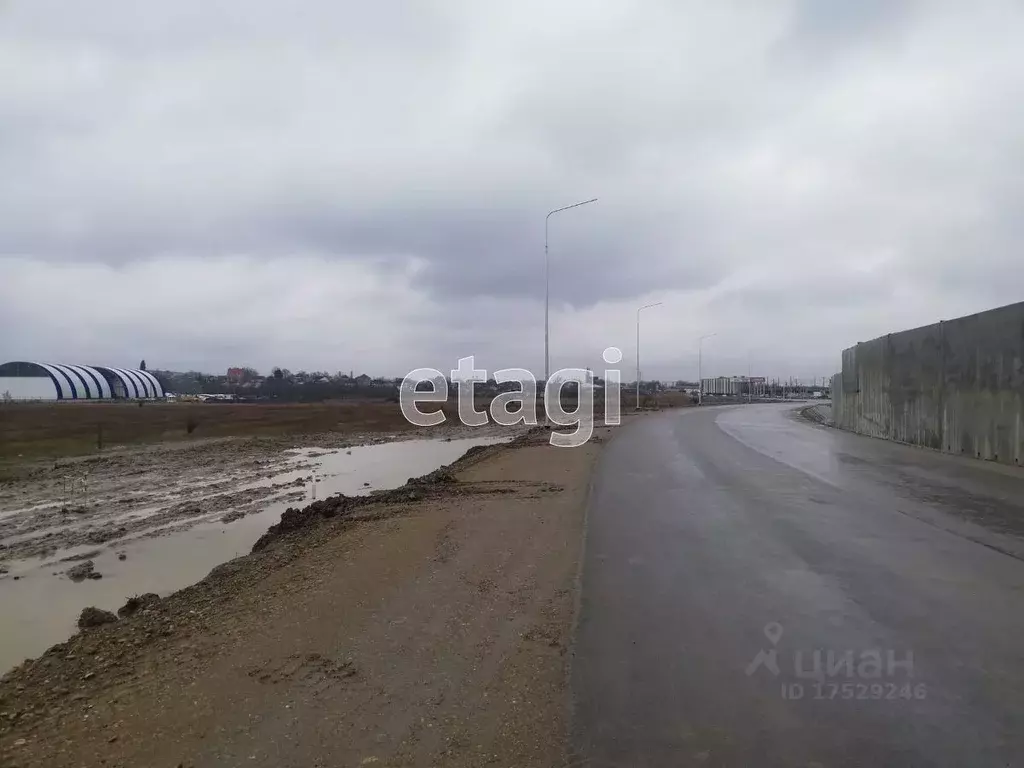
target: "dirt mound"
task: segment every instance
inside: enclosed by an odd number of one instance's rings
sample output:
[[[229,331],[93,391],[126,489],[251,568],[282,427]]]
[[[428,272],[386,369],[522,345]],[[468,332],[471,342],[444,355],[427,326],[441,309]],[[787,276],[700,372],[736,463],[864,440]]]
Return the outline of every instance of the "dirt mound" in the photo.
[[[94,561],[90,559],[72,567],[64,572],[72,582],[80,582],[89,579],[98,579],[102,578],[102,574],[94,570]]]
[[[122,618],[130,616],[143,609],[157,605],[160,600],[159,594],[151,593],[146,593],[129,597],[124,606],[118,609],[117,615]]]
[[[394,489],[377,491],[365,496],[350,496],[338,495],[314,502],[303,508],[289,508],[282,514],[280,522],[270,527],[253,546],[252,553],[264,550],[278,537],[314,524],[320,520],[349,514],[354,510],[367,504],[412,502],[419,501],[426,492],[429,496],[432,487],[449,489],[458,483],[457,473],[476,463],[503,451],[533,444],[547,439],[547,430],[543,427],[534,427],[508,443],[472,446],[459,459],[422,476],[408,479],[405,485]]]
[[[482,445],[477,445],[469,448],[463,455],[460,460],[464,460],[469,458],[487,449],[488,446]]]
[[[409,478],[406,483],[406,486],[447,484],[458,482],[455,475],[448,467],[442,467],[421,477]]]
[[[354,506],[369,497],[350,497],[342,495],[338,495],[314,502],[304,508],[295,508],[289,507],[281,516],[280,522],[271,526],[255,543],[252,552],[263,550],[272,541],[283,534],[303,528],[320,519],[326,519],[334,517]]]
[[[78,625],[79,629],[87,629],[118,621],[117,618],[113,613],[90,606],[86,608],[82,611],[78,620]]]

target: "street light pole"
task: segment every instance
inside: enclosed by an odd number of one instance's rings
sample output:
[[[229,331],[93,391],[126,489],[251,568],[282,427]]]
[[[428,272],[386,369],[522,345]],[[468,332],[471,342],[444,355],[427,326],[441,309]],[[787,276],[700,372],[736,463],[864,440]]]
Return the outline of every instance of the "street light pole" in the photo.
[[[752,401],[752,386],[751,375],[752,371],[750,350],[748,348],[748,375],[747,382],[748,406]]]
[[[549,336],[549,310],[550,288],[550,265],[548,253],[548,241],[549,221],[551,216],[557,213],[591,203],[596,202],[597,198],[591,199],[550,211],[546,216],[545,221],[545,335],[544,343],[545,347],[545,374],[544,381],[546,386],[550,373]]]
[[[636,409],[640,410],[640,380],[641,376],[640,371],[640,314],[642,310],[662,305],[664,302],[656,302],[638,308],[636,315]]]
[[[702,343],[704,339],[713,337],[717,335],[716,333],[711,333],[700,337],[698,344],[698,405],[702,405],[703,386],[702,367]]]

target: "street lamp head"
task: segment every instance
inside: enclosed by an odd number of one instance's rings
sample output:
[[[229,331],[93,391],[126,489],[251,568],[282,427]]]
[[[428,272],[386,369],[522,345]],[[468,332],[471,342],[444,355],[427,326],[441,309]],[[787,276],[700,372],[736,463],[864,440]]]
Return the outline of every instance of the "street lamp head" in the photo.
[[[550,211],[545,218],[550,218],[553,214],[592,203],[597,202],[599,198],[594,198],[579,202]]]

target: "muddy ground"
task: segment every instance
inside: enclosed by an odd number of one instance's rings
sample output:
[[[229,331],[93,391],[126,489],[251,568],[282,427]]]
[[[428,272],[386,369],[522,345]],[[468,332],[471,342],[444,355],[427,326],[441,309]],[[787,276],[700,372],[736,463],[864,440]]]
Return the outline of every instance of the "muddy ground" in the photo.
[[[124,448],[92,456],[24,463],[0,482],[0,569],[6,561],[49,557],[62,550],[103,546],[121,539],[170,534],[211,518],[231,522],[278,502],[301,502],[307,499],[310,477],[297,477],[286,483],[265,483],[283,472],[313,467],[312,461],[296,462],[288,449],[317,447],[327,450],[419,437],[460,437],[485,434],[455,424],[421,432],[361,433],[335,433],[273,437],[220,438]],[[76,557],[88,557],[88,550],[74,553]]]
[[[313,766],[354,765],[551,766],[565,764],[568,660],[589,475],[607,428],[584,448],[552,448],[541,430],[507,445],[481,449],[453,468],[376,497],[322,501],[287,516],[258,543],[255,552],[219,567],[204,580],[167,598],[143,603],[133,614],[79,633],[0,678],[0,764],[22,766]]]
[[[230,437],[277,437],[323,433],[352,435],[416,431],[402,416],[399,404],[380,401],[346,400],[320,403],[220,403],[148,402],[141,406],[134,402],[105,402],[69,401],[54,403],[0,403],[0,478],[4,475],[8,464],[35,458],[52,458],[101,453],[123,446],[140,445]],[[455,412],[451,406],[444,405],[452,417]]]
[[[462,428],[413,433],[325,435],[197,441],[116,451],[96,457],[23,465],[16,480],[0,481],[0,612],[5,618],[5,630],[0,635],[0,673],[72,634],[79,612],[89,604],[113,611],[135,592],[154,592],[164,595],[200,580],[214,567],[244,553],[286,510],[335,493],[358,495],[401,485],[408,477],[427,472],[460,456],[470,445],[509,438]],[[413,435],[435,439],[404,440]]]

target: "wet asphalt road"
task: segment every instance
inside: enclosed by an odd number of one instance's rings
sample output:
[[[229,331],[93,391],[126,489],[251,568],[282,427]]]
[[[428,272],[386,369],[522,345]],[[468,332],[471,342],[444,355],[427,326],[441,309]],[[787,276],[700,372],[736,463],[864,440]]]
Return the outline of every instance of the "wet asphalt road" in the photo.
[[[1024,471],[855,436],[805,422],[788,406],[756,405],[657,413],[624,426],[603,453],[590,502],[581,609],[572,670],[574,766],[1024,766]]]

